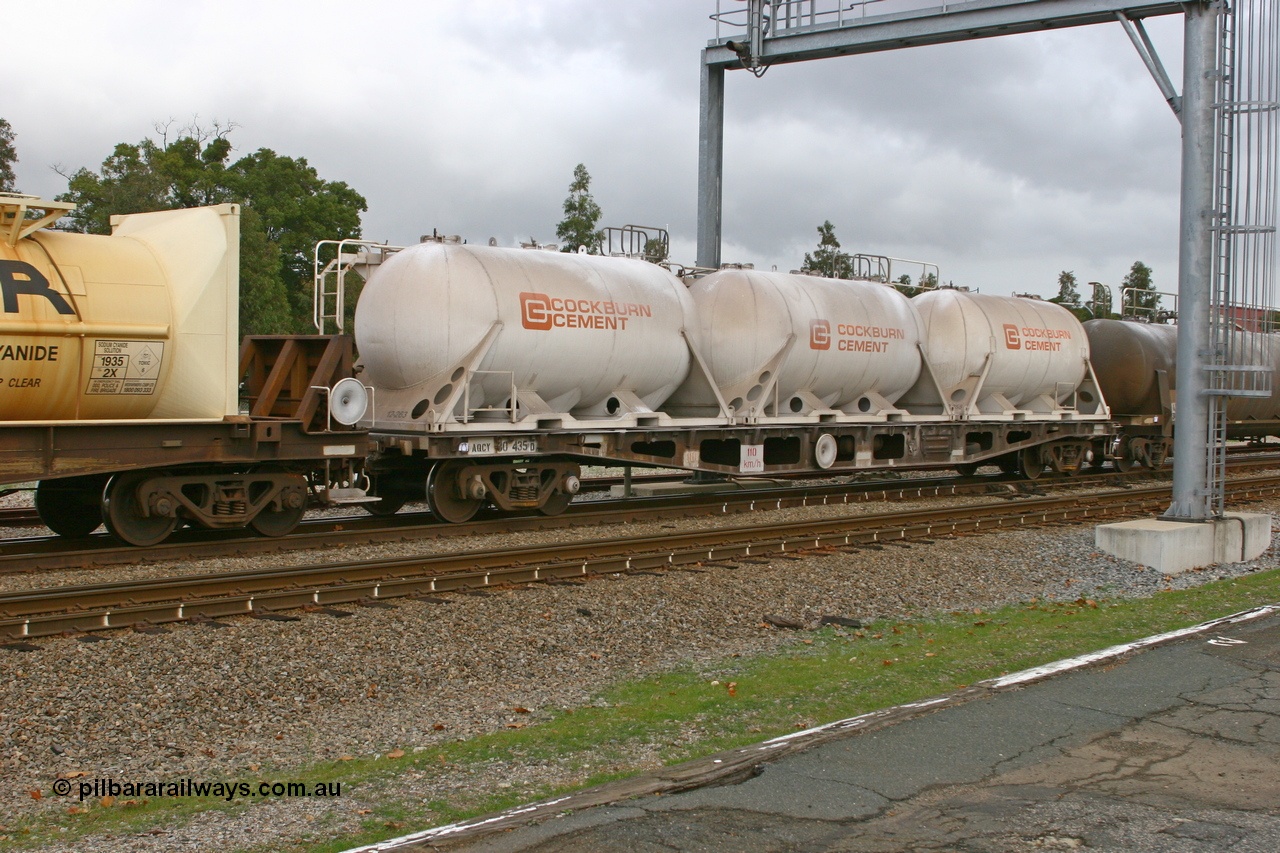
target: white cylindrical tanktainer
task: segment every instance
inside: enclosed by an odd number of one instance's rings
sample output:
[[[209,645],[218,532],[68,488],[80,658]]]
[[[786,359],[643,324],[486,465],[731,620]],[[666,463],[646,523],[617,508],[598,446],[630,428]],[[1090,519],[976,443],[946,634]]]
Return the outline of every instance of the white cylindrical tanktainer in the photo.
[[[217,206],[113,217],[113,235],[101,236],[43,230],[0,247],[0,421],[166,418],[217,419],[237,413],[238,307],[238,206]]]
[[[691,357],[683,333],[694,306],[683,284],[663,268],[642,261],[575,254],[425,242],[396,253],[373,271],[361,294],[355,314],[355,334],[367,384],[377,387],[375,420],[444,420],[462,411],[509,406],[514,385],[522,410],[535,408],[583,417],[597,417],[659,407],[686,376]]]
[[[819,409],[838,409],[853,414],[875,414],[886,409],[917,381],[921,368],[919,320],[906,297],[884,284],[751,270],[725,269],[695,281],[690,288],[696,308],[700,351],[722,400],[736,413],[803,414]],[[705,414],[716,411],[717,400],[704,378],[696,371],[666,406],[672,413]]]
[[[1074,396],[1088,373],[1089,343],[1081,324],[1068,310],[1054,303],[1023,298],[986,295],[954,290],[937,290],[911,299],[924,324],[926,358],[945,402],[951,407],[979,413],[995,413],[1022,410],[1050,412]],[[1083,402],[1097,406],[1096,399]]]

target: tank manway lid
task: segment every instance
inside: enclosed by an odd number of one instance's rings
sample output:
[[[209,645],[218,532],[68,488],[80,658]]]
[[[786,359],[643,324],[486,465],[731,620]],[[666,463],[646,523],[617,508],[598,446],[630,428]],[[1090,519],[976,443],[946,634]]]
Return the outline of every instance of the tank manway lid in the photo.
[[[71,203],[46,200],[33,196],[11,193],[0,193],[0,232],[3,236],[4,242],[11,247],[15,247],[19,241],[34,232],[51,224],[77,206]],[[35,212],[33,216],[28,215],[28,211]]]

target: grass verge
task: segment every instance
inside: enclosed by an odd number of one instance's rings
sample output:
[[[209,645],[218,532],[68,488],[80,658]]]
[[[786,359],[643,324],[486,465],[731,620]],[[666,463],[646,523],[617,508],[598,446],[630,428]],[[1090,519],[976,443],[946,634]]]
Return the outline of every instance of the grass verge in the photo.
[[[1026,603],[986,612],[969,611],[874,623],[859,630],[832,628],[798,635],[777,653],[681,669],[614,687],[593,706],[558,712],[526,727],[438,745],[419,752],[313,765],[274,773],[274,778],[341,783],[343,795],[329,804],[347,811],[363,800],[361,831],[335,838],[324,827],[339,817],[321,807],[309,837],[260,849],[335,851],[623,777],[656,765],[675,763],[818,724],[944,693],[977,681],[1181,627],[1280,599],[1280,568],[1145,599]],[[206,810],[241,810],[249,805],[208,797],[192,799],[162,798],[77,806],[66,816],[46,816],[3,830],[9,844],[67,843],[92,833],[129,834],[181,823]],[[410,798],[411,780],[441,773],[457,779],[494,778],[510,767],[530,768],[530,778],[572,779],[572,783],[537,783],[485,790],[465,785],[447,800],[424,802]]]

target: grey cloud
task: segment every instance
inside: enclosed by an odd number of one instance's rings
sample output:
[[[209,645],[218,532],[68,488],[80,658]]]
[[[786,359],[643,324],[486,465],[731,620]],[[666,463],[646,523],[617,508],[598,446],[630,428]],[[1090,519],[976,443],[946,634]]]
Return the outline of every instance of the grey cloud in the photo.
[[[183,19],[165,3],[138,2],[131,9],[152,21],[146,33],[115,26],[110,48],[91,29],[28,6],[14,25],[56,38],[68,62],[56,69],[15,57],[19,78],[1,111],[18,133],[22,187],[51,196],[65,186],[46,166],[97,166],[117,142],[139,140],[160,120],[198,115],[232,119],[242,126],[231,137],[242,152],[264,146],[309,160],[326,179],[345,180],[370,200],[364,226],[368,237],[408,243],[435,227],[476,240],[552,239],[574,164],[586,163],[607,222],[670,225],[675,258],[692,262],[694,251],[699,53],[712,34],[712,0],[667,0],[629,4],[564,0],[523,4],[375,3],[354,23],[341,3],[314,4],[309,18],[294,17],[287,39],[271,28],[251,37],[233,30],[192,27],[168,35],[191,56],[235,56],[223,69],[189,77],[196,64],[156,56],[148,47]],[[728,74],[725,194],[725,256],[791,269],[816,242],[815,225],[830,218],[848,248],[934,259],[961,277],[1006,291],[1074,267],[1081,277],[1118,276],[1138,257],[1171,276],[1176,235],[1178,128],[1117,25],[773,68],[761,81],[739,71]],[[1175,78],[1181,21],[1173,18],[1149,25]],[[226,0],[226,15],[251,8]]]

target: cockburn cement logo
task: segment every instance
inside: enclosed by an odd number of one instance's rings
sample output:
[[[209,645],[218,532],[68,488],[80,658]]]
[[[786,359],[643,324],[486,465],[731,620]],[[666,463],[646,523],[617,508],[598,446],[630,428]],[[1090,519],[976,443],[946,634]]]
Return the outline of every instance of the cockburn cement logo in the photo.
[[[857,352],[883,352],[888,348],[890,340],[900,340],[905,338],[904,330],[897,327],[885,327],[861,324],[837,324],[833,327],[829,320],[815,319],[810,322],[810,348],[814,350],[829,350],[834,339],[838,351]]]
[[[1069,340],[1072,336],[1069,330],[1063,329],[1053,329],[1041,327],[1020,327],[1014,324],[1003,324],[1005,347],[1010,350],[1041,351],[1056,352],[1060,350],[1063,340]]]
[[[831,343],[831,327],[829,321],[820,319],[811,321],[810,340],[810,348],[816,350],[829,350]]]
[[[553,328],[569,328],[615,330],[625,330],[629,319],[638,317],[645,318],[652,316],[652,307],[647,304],[553,297],[543,293],[521,292],[519,296],[522,327],[533,330],[549,330]]]

